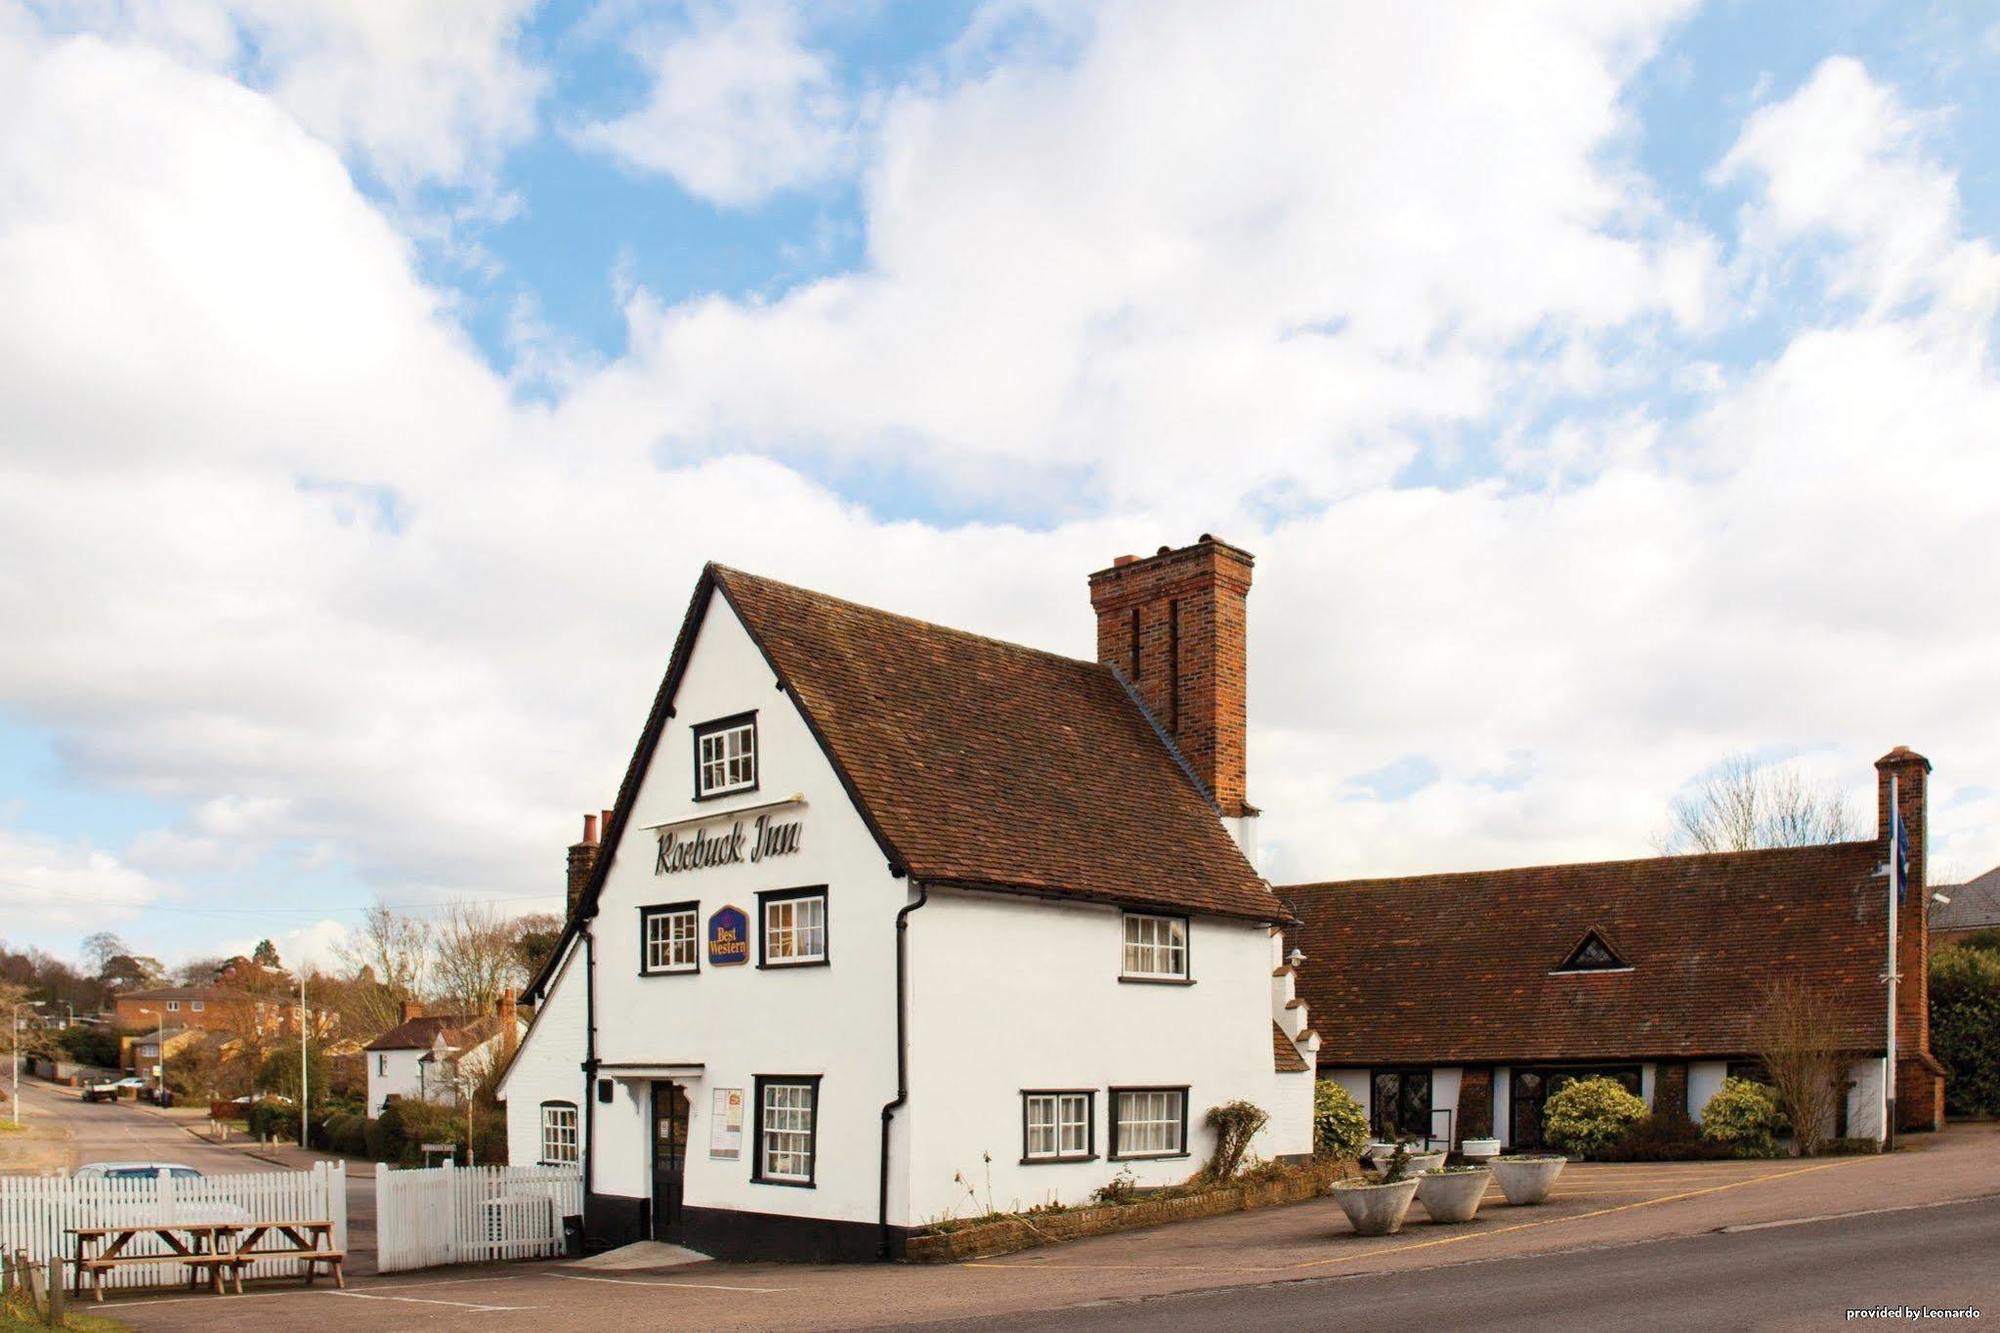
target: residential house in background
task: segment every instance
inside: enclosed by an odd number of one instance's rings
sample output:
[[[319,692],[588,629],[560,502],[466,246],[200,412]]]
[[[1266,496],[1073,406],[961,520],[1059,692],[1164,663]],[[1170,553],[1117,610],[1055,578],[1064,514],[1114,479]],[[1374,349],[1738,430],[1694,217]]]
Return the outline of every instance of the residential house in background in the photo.
[[[2000,866],[1961,884],[1936,886],[1936,894],[1950,901],[1931,900],[1929,912],[1929,924],[1933,947],[1941,947],[1955,943],[1982,930],[2000,930]]]
[[[1754,1026],[1771,981],[1800,977],[1823,995],[1850,1062],[1836,1103],[1838,1136],[1881,1139],[1885,1122],[1886,968],[1892,780],[1910,848],[1904,898],[1898,910],[1898,1129],[1932,1129],[1943,1121],[1943,1068],[1929,1051],[1924,858],[1928,760],[1900,747],[1877,761],[1879,833],[1872,839],[1828,845],[1301,885],[1279,891],[1302,925],[1299,990],[1311,1002],[1320,1032],[1319,1066],[1361,1102],[1378,1134],[1422,1136],[1455,1146],[1465,1138],[1495,1136],[1515,1151],[1542,1147],[1543,1105],[1564,1083],[1598,1074],[1613,1077],[1658,1110],[1681,1112],[1695,1120],[1725,1077],[1759,1070]]]
[[[113,1021],[119,1029],[128,1031],[148,1027],[158,1027],[163,1017],[167,1026],[220,1030],[232,1023],[231,1007],[225,1000],[234,1001],[235,995],[216,985],[184,987],[164,987],[121,993],[114,998]]]
[[[492,1015],[445,1014],[426,1015],[420,1002],[405,1001],[400,1009],[401,1022],[360,1048],[366,1071],[366,1115],[379,1116],[393,1098],[409,1098],[456,1105],[463,1078],[479,1081],[513,1055],[525,1030],[511,990],[503,995]]]

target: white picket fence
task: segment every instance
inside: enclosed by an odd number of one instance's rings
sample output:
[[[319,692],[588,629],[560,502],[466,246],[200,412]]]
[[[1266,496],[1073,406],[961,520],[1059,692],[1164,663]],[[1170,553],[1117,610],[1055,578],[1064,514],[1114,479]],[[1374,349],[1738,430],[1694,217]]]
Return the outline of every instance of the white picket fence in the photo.
[[[60,1257],[67,1264],[77,1256],[72,1229],[163,1222],[323,1220],[334,1223],[333,1247],[347,1249],[346,1167],[344,1162],[320,1163],[305,1171],[275,1171],[184,1180],[108,1180],[61,1177],[0,1177],[0,1251],[26,1250],[37,1263]],[[188,1270],[178,1263],[122,1265],[104,1275],[106,1287],[134,1287],[185,1284]],[[271,1260],[247,1267],[246,1278],[297,1275],[297,1261]],[[167,1245],[156,1236],[140,1235],[120,1252],[127,1255],[170,1255]],[[65,1277],[74,1282],[74,1268],[66,1268]]]
[[[376,1179],[376,1228],[378,1271],[387,1272],[452,1264],[555,1256],[562,1251],[561,1218],[582,1212],[583,1192],[580,1171],[574,1167],[452,1167],[399,1170],[378,1163]]]

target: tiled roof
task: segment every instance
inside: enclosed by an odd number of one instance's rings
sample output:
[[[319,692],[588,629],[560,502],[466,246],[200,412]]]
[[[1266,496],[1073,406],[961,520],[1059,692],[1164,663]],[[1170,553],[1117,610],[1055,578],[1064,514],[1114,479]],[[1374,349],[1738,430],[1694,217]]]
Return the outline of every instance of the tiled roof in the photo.
[[[1292,886],[1279,891],[1304,925],[1290,934],[1307,955],[1296,982],[1322,1036],[1319,1063],[1351,1065],[1739,1055],[1752,1051],[1750,1027],[1769,982],[1781,976],[1806,975],[1829,988],[1845,1041],[1854,1050],[1879,1050],[1883,1043],[1882,972],[1886,889],[1880,841],[1823,846]],[[1592,929],[1599,932],[1631,970],[1551,975]]]
[[[445,1031],[450,1042],[450,1032],[476,1021],[475,1016],[461,1015],[435,1015],[411,1018],[382,1033],[367,1044],[364,1049],[371,1051],[385,1050],[430,1049],[440,1031]]]
[[[721,589],[800,703],[883,840],[912,876],[930,882],[1064,895],[1265,920],[1283,920],[1283,907],[1239,851],[1207,799],[1184,773],[1145,715],[1109,668],[896,615],[728,569],[711,567]]]
[[[216,986],[158,987],[141,990],[114,992],[112,999],[141,1001],[162,1000],[204,1000],[219,999],[224,993],[223,988]]]
[[[1281,1026],[1274,1020],[1272,1025],[1274,1048],[1274,1067],[1276,1072],[1305,1072],[1311,1068],[1292,1040],[1286,1036]]]
[[[1958,931],[2000,927],[2000,866],[1962,884],[1933,886],[1952,901],[1948,904],[1931,901],[1929,905],[1929,924],[1932,931]]]

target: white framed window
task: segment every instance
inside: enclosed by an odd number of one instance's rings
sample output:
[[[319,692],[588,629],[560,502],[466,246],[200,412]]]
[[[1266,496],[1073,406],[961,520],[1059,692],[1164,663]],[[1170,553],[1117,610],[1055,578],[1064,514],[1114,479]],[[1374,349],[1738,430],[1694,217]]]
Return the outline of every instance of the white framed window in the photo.
[[[827,902],[825,886],[759,893],[761,925],[760,940],[760,966],[771,967],[823,964],[828,961]]]
[[[387,1052],[378,1052],[376,1060],[376,1072],[379,1077],[388,1075]]]
[[[751,712],[702,724],[693,729],[695,752],[695,798],[700,799],[757,789],[756,713]]]
[[[200,1000],[195,1000],[190,1002],[190,1009],[194,1012],[204,1012],[204,1002]]]
[[[1186,1154],[1186,1126],[1187,1088],[1115,1088],[1111,1090],[1112,1112],[1110,1155],[1114,1158],[1181,1156]]]
[[[699,971],[699,948],[698,901],[642,907],[642,948],[641,971],[645,975]]]
[[[176,1000],[169,1000],[165,1002],[165,1009],[169,1012],[178,1012],[180,1008],[180,1002]]]
[[[1094,1092],[1088,1091],[1025,1091],[1023,1096],[1023,1162],[1088,1160],[1094,1156],[1093,1131]]]
[[[543,1102],[541,1109],[541,1162],[546,1165],[576,1164],[579,1159],[578,1109],[573,1102]]]
[[[1189,978],[1188,919],[1180,916],[1127,912],[1122,920],[1123,940],[1121,978],[1146,981],[1185,981]]]
[[[756,1076],[756,1140],[753,1181],[808,1187],[813,1186],[816,1164],[816,1137],[819,1076]]]

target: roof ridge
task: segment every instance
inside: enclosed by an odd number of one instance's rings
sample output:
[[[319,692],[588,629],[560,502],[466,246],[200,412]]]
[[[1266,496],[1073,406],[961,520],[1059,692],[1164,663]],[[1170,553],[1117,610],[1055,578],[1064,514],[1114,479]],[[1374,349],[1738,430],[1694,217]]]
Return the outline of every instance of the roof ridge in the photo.
[[[1782,847],[1745,849],[1729,851],[1531,864],[1464,870],[1419,872],[1390,876],[1364,876],[1351,879],[1310,881],[1272,886],[1276,892],[1283,893],[1298,890],[1331,890],[1363,885],[1378,885],[1446,879],[1470,879],[1502,874],[1562,870],[1591,870],[1622,866],[1680,864],[1703,862],[1718,862],[1731,858],[1754,859],[1789,853],[1859,849],[1880,850],[1880,838],[1829,843],[1813,843]]]
[[[1106,664],[990,635],[986,635],[880,607],[710,561],[706,567],[720,578],[749,580],[817,599],[838,606],[894,619],[932,631],[1046,659],[1092,671],[1103,669]]]

